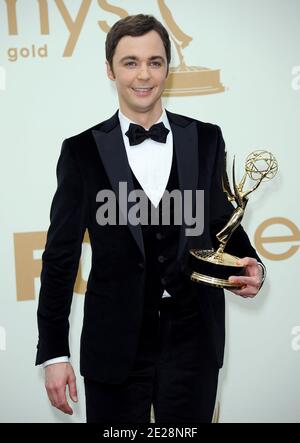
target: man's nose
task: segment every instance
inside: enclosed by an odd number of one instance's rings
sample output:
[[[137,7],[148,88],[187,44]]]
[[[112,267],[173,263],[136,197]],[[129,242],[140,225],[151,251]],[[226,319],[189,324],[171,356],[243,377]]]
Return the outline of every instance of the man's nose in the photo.
[[[138,72],[138,78],[141,79],[145,80],[150,78],[150,76],[149,67],[146,65],[141,65],[141,66]]]

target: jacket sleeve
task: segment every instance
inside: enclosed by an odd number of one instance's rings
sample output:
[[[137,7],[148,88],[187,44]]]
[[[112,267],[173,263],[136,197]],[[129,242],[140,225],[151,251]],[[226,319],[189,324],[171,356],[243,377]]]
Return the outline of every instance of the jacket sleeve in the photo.
[[[86,201],[83,182],[76,160],[67,140],[63,144],[57,166],[57,187],[50,210],[50,226],[48,231],[46,244],[42,259],[41,286],[40,290],[37,314],[39,337],[37,348],[36,365],[50,359],[64,355],[70,356],[68,340],[69,326],[68,316],[70,312],[74,285],[81,253],[82,242],[86,226]]]
[[[217,248],[219,244],[216,235],[225,225],[231,216],[235,208],[228,200],[226,194],[223,190],[222,183],[222,177],[225,165],[225,145],[221,130],[217,125],[218,136],[217,141],[217,148],[213,173],[213,177],[211,186],[210,203],[210,232],[212,241],[214,248]],[[248,256],[249,257],[256,258],[260,263],[261,260],[243,228],[240,224],[230,238],[226,247],[226,252],[237,256],[241,258]]]

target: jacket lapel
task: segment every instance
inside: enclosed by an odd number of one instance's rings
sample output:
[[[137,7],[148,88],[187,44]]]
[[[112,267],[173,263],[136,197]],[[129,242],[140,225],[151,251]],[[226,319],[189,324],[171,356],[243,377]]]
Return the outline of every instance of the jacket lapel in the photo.
[[[128,202],[128,194],[134,189],[131,171],[127,157],[120,126],[117,112],[113,117],[102,124],[98,130],[92,130],[96,142],[97,148],[113,190],[118,200],[120,211],[130,230],[143,256],[145,257],[145,255],[141,225],[133,225],[128,222],[128,213],[130,209],[136,202]],[[119,183],[124,181],[127,185],[127,190],[126,195],[122,196],[119,195]]]
[[[195,198],[195,190],[197,189],[198,177],[198,167],[199,163],[198,158],[198,138],[197,125],[196,121],[171,113],[167,111],[167,115],[170,123],[173,135],[175,156],[176,155],[178,175],[179,187],[183,197],[185,190],[191,190],[193,197],[193,212],[194,214]],[[187,226],[183,217],[180,235],[177,258],[180,259],[185,247],[188,238],[185,235],[185,230]]]

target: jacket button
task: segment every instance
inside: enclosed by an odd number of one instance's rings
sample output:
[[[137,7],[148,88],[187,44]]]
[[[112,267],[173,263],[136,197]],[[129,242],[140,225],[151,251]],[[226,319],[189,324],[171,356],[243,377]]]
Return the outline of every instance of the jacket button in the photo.
[[[145,266],[144,267],[144,263],[140,262],[139,264],[138,262],[138,267],[143,270]]]
[[[164,235],[158,232],[157,234],[156,232],[156,237],[158,240],[162,240],[164,237]]]
[[[160,255],[159,257],[158,255],[158,260],[160,263],[164,263],[166,260],[166,258],[164,256]]]

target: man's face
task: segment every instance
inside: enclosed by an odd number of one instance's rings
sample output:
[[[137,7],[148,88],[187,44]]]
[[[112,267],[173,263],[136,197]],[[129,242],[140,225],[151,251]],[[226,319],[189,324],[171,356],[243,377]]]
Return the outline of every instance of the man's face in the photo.
[[[134,113],[143,113],[151,111],[156,107],[160,106],[160,98],[164,89],[167,73],[167,61],[165,49],[162,41],[159,35],[156,31],[151,31],[146,34],[138,37],[126,36],[120,39],[113,57],[112,70],[107,61],[107,74],[110,79],[115,80],[119,98],[120,107],[123,112]]]

